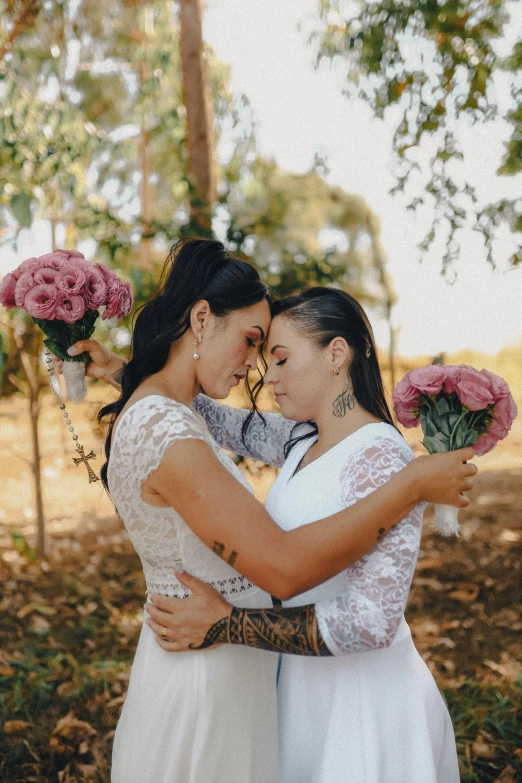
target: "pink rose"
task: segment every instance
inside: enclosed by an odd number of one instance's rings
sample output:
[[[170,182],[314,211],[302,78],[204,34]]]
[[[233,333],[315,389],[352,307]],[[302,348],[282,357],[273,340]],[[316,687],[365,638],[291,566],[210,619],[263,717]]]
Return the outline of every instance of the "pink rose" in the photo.
[[[34,287],[34,280],[32,274],[28,272],[24,272],[17,281],[15,291],[15,301],[17,307],[24,307],[24,301],[28,292]]]
[[[117,293],[122,283],[120,279],[112,270],[101,264],[98,263],[94,265],[96,269],[102,276],[106,284],[107,290],[107,298],[109,299]]]
[[[35,283],[40,284],[45,284],[54,285],[56,281],[57,271],[53,269],[48,267],[44,267],[35,271],[34,275],[34,279]]]
[[[70,261],[74,263],[74,261],[79,260],[85,261],[85,258],[83,254],[77,251],[71,250],[58,249],[41,256],[37,260],[44,263],[42,264],[54,268],[58,268],[64,263]]]
[[[493,420],[489,429],[489,432],[497,436],[501,439],[505,438],[509,432],[512,424],[518,413],[518,409],[512,396],[508,391],[508,395],[499,399],[496,404],[493,411]]]
[[[428,396],[436,396],[442,389],[443,384],[446,379],[447,375],[446,369],[438,365],[429,365],[408,372],[410,383],[418,389],[422,393]]]
[[[413,385],[411,383],[409,379],[409,373],[407,373],[395,387],[393,394],[394,403],[397,404],[408,407],[416,407],[419,401],[420,394],[417,388]]]
[[[33,268],[33,263],[37,260],[34,256],[21,263],[12,273],[14,277],[15,277],[17,281],[24,272],[31,272],[32,274]]]
[[[455,366],[446,366],[446,379],[443,384],[443,391],[447,394],[455,393],[457,389],[460,378],[460,371],[459,367]]]
[[[506,381],[502,378],[487,370],[483,369],[479,373],[486,378],[489,384],[489,387],[495,399],[496,399],[510,395],[509,387]]]
[[[470,410],[476,411],[485,409],[496,401],[490,389],[489,379],[474,368],[465,365],[461,365],[460,372],[460,377],[457,387],[457,393],[460,400],[463,405]]]
[[[85,302],[87,309],[96,309],[102,305],[105,304],[107,295],[107,286],[101,273],[93,267],[90,267],[86,274],[86,281],[83,292]]]
[[[415,427],[419,425],[420,421],[418,414],[413,410],[411,406],[407,406],[396,402],[394,406],[395,412],[398,422],[407,428]]]
[[[498,437],[491,432],[487,432],[481,436],[473,446],[476,455],[481,456],[487,453],[493,449],[501,438]]]
[[[15,294],[15,290],[17,283],[17,279],[13,273],[8,273],[3,278],[0,288],[0,302],[7,310],[16,307]]]
[[[31,288],[27,294],[24,303],[24,307],[31,316],[35,318],[47,320],[53,320],[56,316],[56,306],[57,292],[55,287],[51,285],[41,285]]]
[[[56,276],[56,285],[59,290],[66,294],[76,296],[81,293],[86,282],[86,274],[80,267],[67,263],[61,267]]]
[[[59,291],[56,308],[56,318],[64,321],[67,323],[74,323],[82,318],[86,309],[83,297]]]
[[[106,320],[110,318],[114,318],[121,319],[129,313],[132,307],[133,299],[132,291],[129,283],[123,283],[119,280],[120,284],[118,290],[113,293],[109,300],[106,308],[103,314],[102,319]]]

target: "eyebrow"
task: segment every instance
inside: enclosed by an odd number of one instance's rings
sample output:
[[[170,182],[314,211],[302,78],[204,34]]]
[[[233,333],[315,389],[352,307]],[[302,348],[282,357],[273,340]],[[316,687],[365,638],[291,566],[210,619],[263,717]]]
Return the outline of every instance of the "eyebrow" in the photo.
[[[261,339],[264,343],[265,337],[265,333],[262,327],[258,325],[256,325],[251,328],[253,328],[258,329],[260,333]]]
[[[277,345],[273,346],[270,352],[271,355],[273,355],[275,351],[279,348],[288,349],[287,346],[276,344]]]

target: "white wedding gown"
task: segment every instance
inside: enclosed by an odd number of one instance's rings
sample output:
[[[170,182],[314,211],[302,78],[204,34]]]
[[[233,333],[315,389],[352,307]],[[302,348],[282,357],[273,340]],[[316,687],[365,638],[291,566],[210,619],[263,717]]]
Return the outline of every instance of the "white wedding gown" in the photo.
[[[127,697],[117,726],[113,751],[112,783],[278,783],[276,691],[278,656],[266,651],[224,645],[214,649],[172,654],[159,647],[151,628],[144,622],[133,664]],[[201,542],[173,509],[153,507],[141,499],[141,486],[149,474],[159,466],[167,449],[177,441],[194,437],[208,443],[224,466],[244,487],[251,491],[249,484],[230,458],[223,453],[212,439],[203,420],[191,409],[164,396],[151,395],[130,406],[121,417],[114,432],[108,475],[110,492],[143,564],[148,592],[186,598],[190,592],[175,579],[174,568],[182,568],[212,585],[235,606],[247,608],[265,608],[273,605],[269,595],[253,585]]]
[[[374,549],[339,575],[316,588],[284,603],[284,607],[315,604],[320,632],[333,656],[317,658],[282,654],[278,684],[279,736],[281,783],[459,783],[456,748],[451,719],[431,673],[415,648],[403,614],[418,555],[424,508],[422,503],[378,542]],[[247,412],[232,409],[200,395],[194,403],[209,425],[212,434],[223,447],[282,467],[265,503],[272,518],[287,531],[330,515],[350,506],[386,482],[413,458],[411,450],[394,426],[382,423],[366,425],[296,473],[296,469],[315,437],[296,444],[285,461],[283,451],[294,424],[277,414],[265,414],[266,427],[256,416],[243,443],[240,433]],[[298,435],[308,431],[306,423],[298,429]]]

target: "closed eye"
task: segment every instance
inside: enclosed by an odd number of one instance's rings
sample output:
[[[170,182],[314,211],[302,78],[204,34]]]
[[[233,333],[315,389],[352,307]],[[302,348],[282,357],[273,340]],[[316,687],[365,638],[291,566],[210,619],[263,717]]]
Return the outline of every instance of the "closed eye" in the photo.
[[[253,340],[252,339],[247,337],[247,343],[249,346],[250,347],[255,347],[255,344]]]
[[[280,366],[286,363],[287,359],[286,358],[277,362],[276,363],[277,366]]]

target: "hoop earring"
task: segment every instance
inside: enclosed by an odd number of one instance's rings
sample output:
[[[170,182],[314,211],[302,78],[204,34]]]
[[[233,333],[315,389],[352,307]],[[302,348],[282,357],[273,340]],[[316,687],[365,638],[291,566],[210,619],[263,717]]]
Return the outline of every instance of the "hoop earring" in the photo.
[[[202,338],[201,334],[198,334],[198,338],[194,343],[195,347],[195,351],[193,355],[194,360],[198,360],[200,357],[199,353],[197,351],[197,346],[201,343],[202,339]]]

